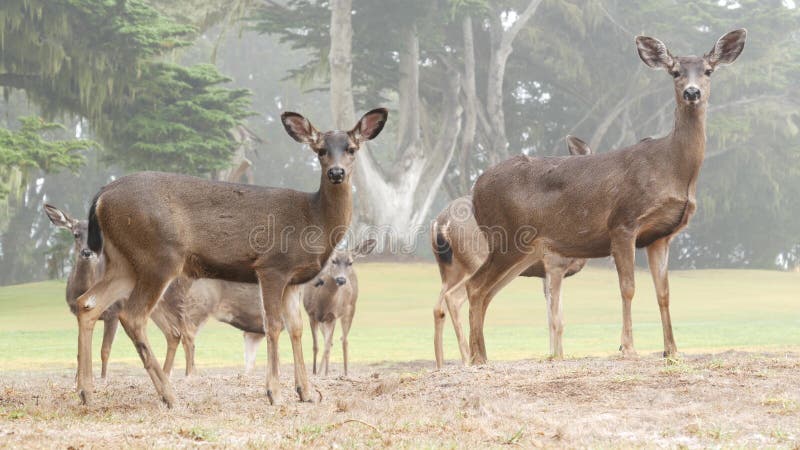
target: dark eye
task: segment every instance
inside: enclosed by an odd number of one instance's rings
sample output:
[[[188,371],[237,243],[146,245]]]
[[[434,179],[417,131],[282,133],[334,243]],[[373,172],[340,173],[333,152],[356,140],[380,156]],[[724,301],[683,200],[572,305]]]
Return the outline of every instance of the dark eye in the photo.
[[[713,70],[709,69],[705,71],[705,75],[710,77],[713,72]]]
[[[347,266],[352,266],[353,262],[352,264],[352,261],[348,261],[347,264]]]
[[[348,154],[353,155],[355,153],[356,149],[351,147],[346,150]]]
[[[318,156],[322,157],[326,155],[327,154],[327,150],[325,149],[321,149],[317,151],[318,155]]]
[[[681,75],[679,71],[672,71],[671,74],[674,77],[672,78],[677,78]]]
[[[73,235],[75,239],[77,239],[81,237],[81,234],[79,233],[74,233]]]

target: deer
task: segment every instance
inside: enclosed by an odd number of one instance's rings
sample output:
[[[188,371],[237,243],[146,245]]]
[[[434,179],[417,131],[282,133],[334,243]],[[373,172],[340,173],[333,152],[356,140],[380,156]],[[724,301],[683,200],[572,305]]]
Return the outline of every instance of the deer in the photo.
[[[343,356],[344,375],[348,376],[348,335],[353,321],[358,293],[358,280],[353,265],[355,259],[366,256],[372,252],[377,240],[369,239],[360,243],[353,250],[343,249],[335,250],[317,277],[303,286],[303,304],[308,316],[313,340],[313,374],[317,375],[317,364],[318,346],[317,331],[321,330],[325,343],[319,370],[327,376],[329,372],[329,361],[336,321],[341,320],[342,332],[341,341]]]
[[[388,111],[382,107],[366,112],[351,130],[319,132],[308,119],[295,112],[282,112],[281,121],[287,133],[297,142],[308,146],[316,153],[321,169],[319,190],[309,193],[283,188],[266,187],[208,180],[185,175],[155,172],[140,172],[122,177],[101,188],[93,200],[89,213],[88,244],[93,251],[102,251],[106,260],[106,269],[102,278],[78,299],[78,394],[82,404],[90,404],[93,391],[91,368],[92,330],[101,313],[118,298],[126,298],[119,315],[120,322],[133,343],[160,399],[169,409],[174,405],[175,396],[169,380],[156,361],[146,334],[147,319],[167,286],[179,275],[259,284],[268,352],[266,392],[270,404],[281,404],[278,339],[285,323],[292,344],[295,390],[301,402],[313,402],[303,358],[300,286],[317,275],[350,224],[353,204],[351,179],[357,153],[363,144],[377,137],[387,121]]]
[[[665,358],[672,359],[677,355],[669,308],[668,265],[669,243],[688,223],[696,209],[696,186],[705,151],[705,124],[712,74],[716,69],[734,62],[743,50],[747,31],[739,28],[722,36],[704,56],[674,56],[660,40],[644,36],[635,37],[639,57],[648,67],[666,71],[674,81],[675,119],[673,130],[665,137],[649,139],[618,150],[578,157],[539,157],[515,156],[487,169],[477,180],[473,190],[473,208],[477,224],[488,231],[489,255],[466,283],[469,308],[471,364],[486,364],[487,358],[483,329],[485,315],[491,299],[509,282],[536,261],[543,261],[545,270],[551,269],[553,257],[592,258],[611,256],[615,263],[621,295],[623,317],[620,350],[624,358],[636,356],[632,332],[631,305],[634,294],[634,261],[636,248],[645,248],[661,315]]]
[[[463,364],[469,364],[469,351],[460,320],[460,309],[467,297],[463,282],[478,269],[489,253],[488,244],[477,224],[472,211],[472,198],[468,195],[456,199],[446,206],[431,224],[431,244],[442,282],[441,291],[433,311],[435,327],[434,346],[437,370],[443,368],[443,331],[446,313],[445,306],[450,313]],[[562,342],[563,326],[560,291],[562,279],[571,276],[580,271],[586,263],[586,258],[554,258],[548,272],[541,261],[537,261],[522,272],[521,276],[543,278],[543,288],[547,306],[550,341],[550,357],[557,359],[563,359],[563,347]],[[579,138],[567,135],[566,140],[569,153],[574,156],[591,154],[589,146]],[[458,286],[449,297],[445,295],[451,288]]]

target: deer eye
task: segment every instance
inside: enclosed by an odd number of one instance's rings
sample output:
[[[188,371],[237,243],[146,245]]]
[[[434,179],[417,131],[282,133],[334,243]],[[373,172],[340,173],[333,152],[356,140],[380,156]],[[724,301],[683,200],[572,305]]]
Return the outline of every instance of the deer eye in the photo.
[[[674,77],[672,78],[677,78],[681,75],[679,71],[675,70],[677,71],[672,71],[671,74]]]
[[[352,147],[351,147],[346,150],[348,154],[353,155],[356,151],[356,149]]]
[[[705,75],[710,77],[713,72],[713,70],[709,69],[705,71]]]
[[[325,156],[327,154],[327,150],[323,148],[323,149],[318,150],[318,153],[317,151],[319,157]]]
[[[352,261],[348,261],[346,265],[348,266],[352,266],[353,262]]]
[[[73,233],[74,238],[78,239],[79,238],[81,237],[81,234],[79,233]]]

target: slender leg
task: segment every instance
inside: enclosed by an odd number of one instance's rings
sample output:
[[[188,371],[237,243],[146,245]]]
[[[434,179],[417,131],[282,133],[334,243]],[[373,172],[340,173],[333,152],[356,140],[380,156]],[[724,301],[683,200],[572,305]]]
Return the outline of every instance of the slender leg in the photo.
[[[348,374],[348,357],[349,359],[348,350],[348,337],[355,311],[354,305],[348,313],[341,319],[342,327],[342,334],[341,339],[343,355],[343,359],[344,375],[347,376]]]
[[[244,332],[243,334],[244,340],[245,374],[251,374],[255,366],[258,347],[261,341],[264,339],[265,335],[260,333]]]
[[[146,333],[147,322],[151,311],[160,298],[166,287],[173,279],[158,279],[156,275],[151,274],[144,276],[138,281],[120,314],[120,319],[125,330],[133,342],[143,364],[151,379],[158,394],[167,407],[171,408],[174,404],[175,398],[169,379],[160,366],[153,352]]]
[[[462,361],[465,366],[469,363],[470,354],[469,351],[469,345],[463,331],[460,319],[460,311],[463,304],[467,299],[467,294],[466,289],[462,283],[460,288],[451,295],[446,297],[446,302],[455,333],[458,343]]]
[[[634,348],[632,329],[631,307],[635,289],[634,269],[635,257],[635,238],[628,236],[612,240],[612,255],[614,259],[618,274],[623,308],[623,324],[620,349],[622,352],[623,356],[635,356],[636,352]]]
[[[563,270],[554,270],[548,271],[544,280],[548,314],[548,324],[550,339],[550,356],[555,359],[563,359],[563,348],[562,344],[563,326],[561,300],[561,286],[563,279]]]
[[[181,336],[177,329],[170,324],[161,307],[156,307],[151,314],[151,319],[157,326],[164,335],[167,345],[167,350],[163,366],[163,371],[167,377],[171,376],[174,365],[174,360],[178,346],[181,342]]]
[[[309,314],[310,329],[311,329],[313,344],[313,374],[317,375],[317,366],[318,344],[317,334],[318,328],[318,322],[314,319],[312,314]]]
[[[287,283],[285,278],[280,273],[265,271],[258,273],[258,277],[264,311],[265,329],[268,350],[267,381],[266,385],[268,401],[273,405],[281,403],[279,375],[279,365],[278,342],[280,333],[283,327],[282,318],[282,307],[283,293]]]
[[[443,345],[442,338],[445,319],[445,312],[444,308],[445,298],[445,293],[447,289],[447,285],[443,282],[439,297],[433,310],[434,324],[435,325],[434,332],[434,346],[436,365],[437,369],[441,369],[443,365]]]
[[[669,239],[665,238],[655,242],[647,247],[648,262],[655,287],[658,302],[660,310],[663,332],[664,346],[664,357],[673,357],[677,355],[677,348],[674,339],[669,308],[669,288],[668,271]]]
[[[483,330],[485,316],[490,302],[497,292],[515,278],[530,265],[529,261],[540,257],[534,253],[526,255],[496,254],[492,252],[481,267],[467,280],[466,285],[470,306],[469,314],[470,324],[470,342],[471,364],[475,365],[486,364],[487,358]]]
[[[327,376],[329,372],[329,361],[336,321],[335,319],[328,322],[322,322],[321,325],[322,331],[324,338],[324,347],[323,354],[321,362],[321,371]]]
[[[79,327],[78,346],[78,359],[77,390],[83,404],[90,404],[93,391],[92,356],[92,340],[94,325],[102,313],[116,300],[127,297],[133,285],[132,280],[120,277],[116,277],[108,270],[103,278],[77,299],[78,311],[77,318]]]
[[[301,307],[302,299],[302,285],[290,285],[285,288],[283,295],[283,317],[291,340],[294,362],[295,388],[301,402],[311,402],[312,400],[310,387],[302,351],[302,330],[303,332]]]
[[[181,342],[184,350],[186,364],[185,373],[186,378],[196,374],[195,357],[195,331],[186,329],[182,334]]]
[[[118,328],[119,322],[118,316],[115,315],[114,317],[104,321],[104,330],[101,351],[101,357],[102,365],[101,378],[106,378],[107,374],[107,366],[110,353],[113,342]]]

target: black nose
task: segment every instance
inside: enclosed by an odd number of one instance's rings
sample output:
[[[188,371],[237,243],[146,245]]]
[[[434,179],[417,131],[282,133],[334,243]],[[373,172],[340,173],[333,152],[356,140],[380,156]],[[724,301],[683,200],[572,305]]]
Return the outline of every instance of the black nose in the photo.
[[[90,249],[86,248],[85,248],[80,251],[80,255],[84,258],[89,258],[92,256],[92,252]]]
[[[338,286],[342,286],[342,285],[346,284],[346,278],[344,277],[338,277],[334,279],[336,280],[335,281]]]
[[[683,96],[685,100],[691,101],[695,101],[699,100],[701,96],[701,92],[698,88],[694,87],[689,87],[683,92]]]
[[[327,173],[330,180],[331,181],[336,184],[340,183],[344,181],[345,174],[345,170],[340,167],[335,167],[330,169],[329,169]]]

